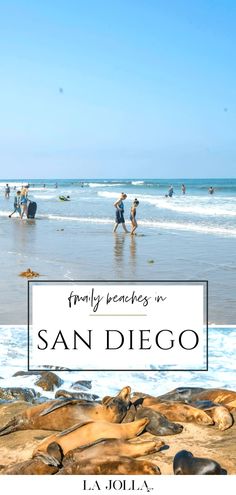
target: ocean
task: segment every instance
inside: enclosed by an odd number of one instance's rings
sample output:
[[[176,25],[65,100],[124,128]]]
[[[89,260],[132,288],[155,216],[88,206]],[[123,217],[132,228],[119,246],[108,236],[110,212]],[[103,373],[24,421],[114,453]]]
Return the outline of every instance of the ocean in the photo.
[[[180,372],[176,371],[126,372],[112,372],[64,371],[54,371],[64,382],[60,388],[67,390],[73,390],[71,386],[77,380],[92,380],[92,388],[87,392],[98,395],[101,399],[104,395],[112,395],[117,393],[123,386],[130,385],[133,392],[138,391],[144,392],[155,396],[163,394],[177,387],[191,386],[195,387],[226,388],[236,391],[236,377],[233,365],[235,360],[236,338],[236,329],[230,327],[226,328],[209,327],[209,371],[193,372],[186,371]],[[30,375],[14,377],[12,376],[16,371],[27,371],[27,328],[24,326],[0,326],[1,339],[0,346],[0,387],[29,387],[49,398],[54,398],[55,392],[45,392],[34,384],[36,380],[34,375]]]
[[[41,274],[41,279],[74,280],[88,279],[103,280],[164,280],[169,279],[192,280],[209,280],[209,322],[216,324],[236,324],[236,307],[235,303],[236,283],[235,243],[236,237],[236,179],[119,179],[89,180],[63,179],[37,180],[27,178],[23,180],[0,180],[0,232],[2,260],[0,271],[0,291],[5,294],[0,301],[0,324],[26,324],[26,281],[18,277],[19,273],[30,267]],[[125,216],[128,228],[130,227],[129,214],[132,202],[136,197],[140,202],[137,212],[138,227],[136,236],[127,236],[119,226],[117,234],[112,233],[115,214],[114,202],[123,191],[128,195],[125,204]],[[8,216],[13,211],[14,189],[26,183],[30,183],[29,198],[37,203],[36,219],[20,221],[16,213],[10,220]],[[9,199],[4,198],[4,188],[7,181],[11,186],[11,194]],[[171,184],[175,190],[172,199],[165,196]],[[61,195],[70,196],[70,201],[59,201]],[[181,194],[181,183],[186,185],[186,195]],[[207,192],[211,185],[216,190],[212,196]]]
[[[128,196],[126,203],[129,212],[131,202],[137,197],[140,202],[138,214],[140,227],[152,229],[167,230],[173,232],[185,231],[230,237],[236,237],[235,219],[236,215],[236,179],[177,179],[115,180],[77,180],[73,179],[61,180],[54,179],[46,180],[36,180],[25,179],[7,181],[12,189],[23,184],[30,183],[29,197],[38,203],[38,218],[53,220],[60,222],[65,221],[108,225],[113,222],[114,212],[112,205],[122,191],[126,192]],[[3,193],[6,181],[0,180],[0,215],[5,217],[13,205],[13,201],[5,200]],[[60,195],[70,196],[70,201],[65,204],[58,199]],[[171,184],[175,190],[172,198],[165,197]],[[212,185],[216,192],[212,195],[208,194],[208,189]],[[182,195],[181,188],[183,182],[186,187],[186,194]]]

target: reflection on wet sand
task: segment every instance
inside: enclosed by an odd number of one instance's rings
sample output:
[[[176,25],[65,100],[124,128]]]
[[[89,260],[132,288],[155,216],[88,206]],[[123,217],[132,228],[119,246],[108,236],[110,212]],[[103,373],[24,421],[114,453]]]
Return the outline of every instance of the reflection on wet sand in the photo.
[[[134,279],[136,276],[136,255],[137,241],[136,236],[129,236],[124,233],[114,233],[114,257],[116,277],[122,278],[121,277],[125,278]]]
[[[132,273],[132,278],[135,278],[136,274],[136,264],[137,258],[136,260],[137,248],[137,240],[135,235],[131,235],[130,238],[130,257],[129,257],[131,273]]]
[[[123,276],[124,268],[124,261],[125,263],[124,253],[125,239],[128,235],[124,233],[118,234],[119,233],[114,233],[114,252],[115,270],[117,274],[118,278]]]

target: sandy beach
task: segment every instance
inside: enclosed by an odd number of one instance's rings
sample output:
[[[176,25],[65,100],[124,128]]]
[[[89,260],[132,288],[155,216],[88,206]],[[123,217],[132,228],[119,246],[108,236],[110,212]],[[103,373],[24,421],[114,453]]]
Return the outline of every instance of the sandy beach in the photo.
[[[139,436],[131,440],[131,443],[137,443],[149,440],[162,440],[164,445],[159,452],[141,457],[141,459],[149,460],[160,468],[161,474],[166,475],[173,474],[173,460],[176,453],[182,450],[190,451],[194,456],[212,459],[220,464],[226,474],[236,474],[236,434],[235,415],[233,412],[234,420],[234,424],[228,429],[224,431],[220,431],[216,425],[212,426],[201,426],[194,423],[183,423],[183,430],[180,434],[174,435],[157,436],[149,433],[143,433]],[[13,474],[17,474],[17,464],[31,459],[33,451],[43,440],[53,434],[55,430],[34,429],[36,430],[17,431],[4,436],[0,437],[0,474],[5,474],[4,469],[9,468],[13,468],[14,472]],[[15,416],[20,414],[34,406],[26,402],[18,401],[0,405],[0,427],[2,427]],[[52,473],[48,471],[48,474],[54,474],[59,468]]]

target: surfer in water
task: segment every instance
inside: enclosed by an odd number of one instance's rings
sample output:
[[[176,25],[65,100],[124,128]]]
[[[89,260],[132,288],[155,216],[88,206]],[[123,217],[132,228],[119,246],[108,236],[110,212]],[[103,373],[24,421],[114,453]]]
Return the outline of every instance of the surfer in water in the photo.
[[[123,201],[127,198],[127,195],[126,194],[122,192],[120,197],[114,204],[115,209],[116,207],[116,214],[115,225],[113,231],[114,232],[116,232],[117,229],[119,224],[121,224],[125,232],[128,233],[128,231],[125,224],[124,213],[124,205]]]

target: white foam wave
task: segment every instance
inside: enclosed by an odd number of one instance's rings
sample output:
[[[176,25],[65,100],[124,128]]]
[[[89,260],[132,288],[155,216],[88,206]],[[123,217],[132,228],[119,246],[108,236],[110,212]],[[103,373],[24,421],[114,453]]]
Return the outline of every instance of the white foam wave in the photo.
[[[151,195],[140,194],[138,198],[142,202],[150,204],[160,209],[169,210],[179,213],[191,214],[203,216],[221,216],[236,217],[236,197],[218,198],[214,198],[197,196],[185,197],[183,196],[170,198],[162,197],[158,197]],[[99,191],[98,195],[105,198],[112,199],[116,199],[118,195],[113,192],[107,191]],[[129,194],[128,199],[132,200],[136,198],[136,194]]]
[[[235,328],[219,328],[212,326],[209,329],[209,370],[206,372],[179,372],[169,373],[164,371],[155,372],[153,369],[152,374],[141,372],[112,372],[112,381],[110,372],[93,372],[79,371],[79,379],[92,380],[92,389],[88,391],[96,394],[101,397],[115,393],[128,383],[131,387],[132,391],[138,390],[143,391],[156,396],[167,392],[179,386],[197,386],[219,388],[227,388],[236,389],[236,377],[232,363],[235,359],[236,337]],[[13,373],[20,370],[26,370],[27,357],[27,328],[23,326],[0,326],[1,333],[0,352],[1,357],[0,370],[0,374],[3,378],[0,383],[4,387],[30,387],[34,388],[36,392],[42,393],[42,389],[35,386],[36,377],[31,375],[12,377]],[[72,383],[78,380],[78,372],[64,372],[56,371],[56,374],[64,381],[63,388],[67,390],[71,390]],[[43,395],[53,398],[55,392],[43,392]]]
[[[137,222],[140,226],[158,229],[163,229],[170,230],[200,232],[198,233],[221,235],[227,236],[234,237],[236,236],[236,229],[232,229],[218,226],[211,226],[193,223],[179,222],[164,222],[152,220],[141,220]],[[39,215],[43,218],[47,218],[51,220],[68,221],[74,221],[82,223],[103,224],[111,224],[115,221],[109,218],[85,217],[76,217],[62,216],[50,214],[48,215]]]
[[[88,183],[88,186],[91,188],[95,188],[108,187],[112,187],[121,186],[124,184],[120,183]]]
[[[163,229],[171,231],[176,231],[193,232],[214,235],[220,235],[228,237],[236,237],[236,228],[228,228],[220,226],[216,226],[187,222],[180,222],[147,220],[138,220],[139,227],[141,226],[158,230],[159,229]],[[68,216],[52,214],[38,214],[36,218],[58,221],[63,221],[85,223],[98,225],[99,224],[105,224],[109,225],[114,223],[114,219],[109,218],[93,217],[86,217]],[[8,217],[9,212],[5,211],[0,211],[0,217]]]
[[[52,214],[47,214],[49,215],[39,215],[39,217],[44,218],[48,218],[49,220],[68,221],[74,221],[82,223],[105,224],[109,224],[114,223],[114,220],[112,220],[108,218],[103,218],[85,217],[65,216],[56,215]]]
[[[143,185],[144,183],[145,182],[141,180],[139,181],[132,181],[131,184],[134,185]]]
[[[55,195],[46,194],[42,195],[38,194],[33,194],[32,195],[33,191],[31,191],[31,195],[36,199],[43,200],[48,200],[57,198],[57,194]]]

